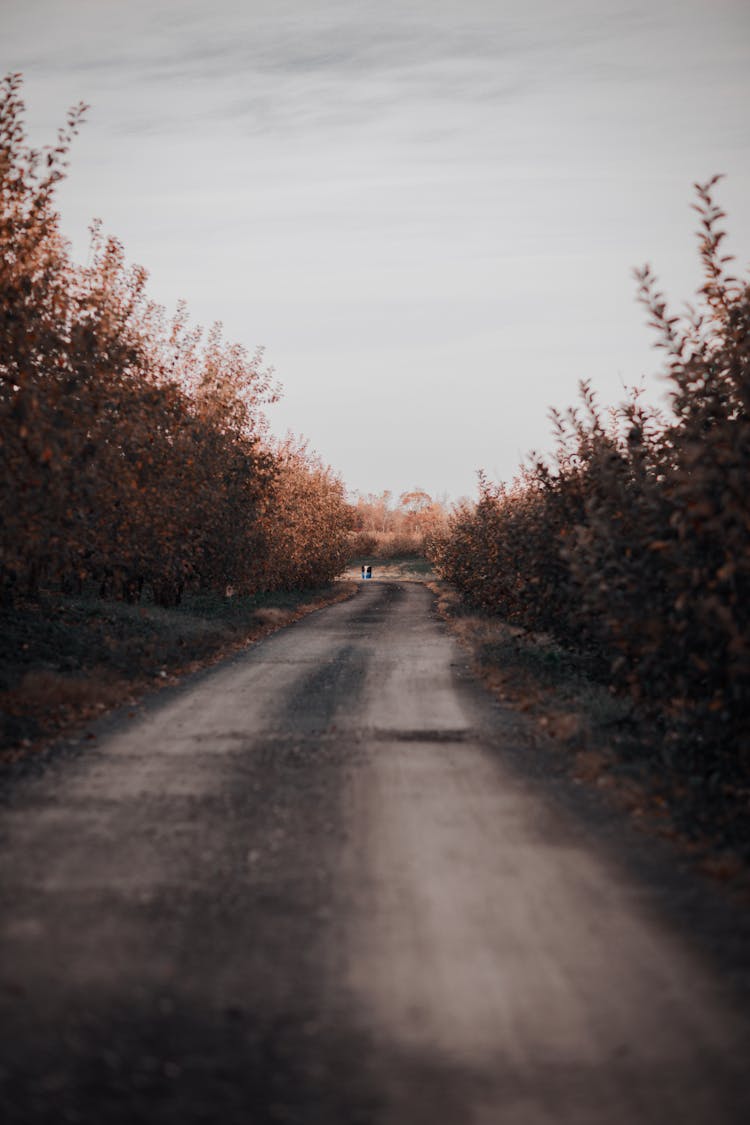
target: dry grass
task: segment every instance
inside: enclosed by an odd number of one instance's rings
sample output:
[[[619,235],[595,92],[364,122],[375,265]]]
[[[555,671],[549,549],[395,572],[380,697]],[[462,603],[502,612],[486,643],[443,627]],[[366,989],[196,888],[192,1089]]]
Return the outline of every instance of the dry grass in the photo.
[[[0,709],[6,714],[20,720],[29,715],[34,716],[36,723],[44,728],[61,729],[69,723],[91,717],[121,703],[130,696],[131,686],[126,680],[113,678],[111,671],[95,667],[87,674],[73,675],[42,669],[26,673],[16,688],[0,693]],[[21,739],[20,746],[30,745],[30,739]]]
[[[254,616],[259,625],[266,626],[281,627],[293,620],[293,615],[291,611],[274,607],[266,607],[257,610]]]

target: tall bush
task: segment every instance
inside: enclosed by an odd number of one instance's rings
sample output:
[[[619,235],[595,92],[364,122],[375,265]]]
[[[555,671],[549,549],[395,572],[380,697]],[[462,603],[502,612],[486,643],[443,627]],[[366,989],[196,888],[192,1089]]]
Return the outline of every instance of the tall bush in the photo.
[[[434,552],[438,566],[475,604],[533,629],[545,629],[600,657],[612,683],[656,709],[682,733],[686,761],[703,776],[725,777],[727,768],[746,776],[750,767],[750,400],[750,285],[728,274],[729,257],[722,253],[724,214],[713,200],[716,179],[697,187],[703,281],[699,308],[681,317],[671,315],[649,267],[638,272],[640,294],[665,353],[672,408],[669,418],[643,404],[638,394],[604,417],[588,385],[582,385],[582,407],[554,417],[558,444],[553,458],[534,458],[509,489],[481,480],[479,503],[456,512]]]
[[[329,514],[340,505],[341,486],[329,471],[299,446],[295,455],[269,441],[264,407],[279,395],[271,371],[264,367],[262,355],[224,341],[220,324],[206,334],[189,326],[184,305],[171,320],[147,296],[145,270],[127,264],[122,246],[93,223],[90,261],[84,268],[72,262],[55,206],[55,189],[64,173],[70,144],[86,108],[72,110],[54,148],[31,150],[24,133],[20,75],[11,75],[0,86],[0,591],[5,599],[34,594],[42,583],[74,588],[95,579],[103,594],[134,600],[148,586],[161,604],[176,604],[185,586],[245,590],[304,584],[334,576],[345,539],[345,527]],[[293,460],[296,490],[288,485]],[[288,562],[304,555],[304,566]]]

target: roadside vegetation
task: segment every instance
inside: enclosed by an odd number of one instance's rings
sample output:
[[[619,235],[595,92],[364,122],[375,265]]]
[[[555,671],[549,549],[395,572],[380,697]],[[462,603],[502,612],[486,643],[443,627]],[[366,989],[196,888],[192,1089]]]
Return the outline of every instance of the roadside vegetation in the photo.
[[[557,444],[551,457],[532,456],[511,485],[498,485],[481,476],[478,503],[462,505],[450,518],[445,532],[432,546],[431,555],[439,574],[461,593],[467,605],[529,637],[546,638],[558,653],[566,653],[619,699],[627,699],[653,725],[649,744],[641,749],[655,771],[668,780],[669,798],[689,810],[694,831],[719,831],[729,847],[750,859],[750,374],[750,284],[728,274],[730,259],[723,251],[723,213],[714,201],[715,179],[697,189],[703,281],[699,306],[679,316],[672,315],[649,267],[639,271],[640,296],[665,353],[672,412],[663,415],[634,392],[622,406],[603,412],[589,384],[582,384],[580,407],[553,416]]]
[[[264,410],[280,393],[262,354],[225,341],[220,324],[206,331],[191,325],[184,305],[171,317],[147,295],[147,271],[127,263],[122,245],[93,222],[87,265],[77,265],[62,234],[55,196],[86,107],[72,109],[53,146],[35,151],[26,140],[20,75],[9,75],[0,85],[0,614],[4,645],[0,679],[5,739],[36,737],[22,699],[84,698],[96,680],[128,678],[220,648],[229,637],[257,632],[257,613],[272,594],[279,601],[328,586],[344,569],[349,553],[350,510],[341,479],[298,439],[272,440]],[[180,607],[179,621],[158,613]]]
[[[389,490],[365,495],[359,493],[353,501],[351,513],[351,529],[349,537],[349,556],[352,563],[363,561],[380,563],[391,560],[424,558],[431,545],[444,530],[448,515],[448,505],[446,499],[434,499],[422,489],[416,488],[400,494],[397,501]]]
[[[75,594],[94,581],[103,595],[136,603],[147,589],[156,605],[176,605],[186,591],[224,593],[229,586],[240,594],[318,586],[336,577],[346,561],[349,514],[342,482],[299,441],[273,442],[269,436],[263,407],[280,393],[261,357],[225,341],[219,324],[206,333],[191,326],[183,306],[171,320],[147,295],[145,270],[126,264],[123,247],[94,224],[88,265],[74,264],[61,232],[54,196],[85,107],[72,111],[55,147],[35,152],[26,144],[19,76],[10,76],[0,87],[0,463],[0,518],[0,595],[6,604],[52,586]]]

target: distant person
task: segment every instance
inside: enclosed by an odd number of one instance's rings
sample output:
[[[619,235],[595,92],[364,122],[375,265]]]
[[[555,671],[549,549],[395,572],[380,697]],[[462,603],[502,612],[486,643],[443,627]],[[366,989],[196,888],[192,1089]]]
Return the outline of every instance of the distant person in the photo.
[[[366,578],[371,580],[372,576],[372,567],[371,565],[367,565],[366,570]]]
[[[361,576],[362,580],[364,580],[366,576],[366,569],[365,564],[362,564],[361,571]]]

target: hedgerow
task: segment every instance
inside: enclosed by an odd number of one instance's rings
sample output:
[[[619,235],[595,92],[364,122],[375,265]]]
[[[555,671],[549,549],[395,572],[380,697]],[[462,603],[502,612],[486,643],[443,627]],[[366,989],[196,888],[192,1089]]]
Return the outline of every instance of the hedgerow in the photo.
[[[274,446],[268,436],[264,409],[279,393],[261,355],[224,341],[220,324],[207,333],[190,327],[184,305],[170,321],[146,293],[146,270],[126,263],[123,247],[94,224],[88,265],[75,264],[61,232],[55,194],[86,107],[72,109],[54,147],[34,151],[26,142],[20,75],[9,75],[0,86],[0,582],[0,595],[7,600],[36,593],[41,584],[76,589],[95,580],[104,594],[135,601],[146,586],[164,606],[178,602],[184,587],[245,592],[323,584],[341,570],[349,519],[341,482],[303,447]]]
[[[588,383],[582,385],[582,406],[554,416],[557,448],[550,458],[533,458],[509,488],[481,478],[478,504],[456,510],[432,554],[439,569],[473,604],[532,630],[544,630],[587,653],[616,690],[627,692],[663,719],[671,734],[674,752],[693,779],[715,787],[750,775],[750,344],[750,285],[727,274],[730,257],[722,253],[724,214],[714,202],[715,179],[697,188],[703,280],[697,308],[672,316],[649,267],[638,272],[640,295],[665,351],[672,410],[667,418],[643,403],[638,393],[614,411],[602,412]]]

